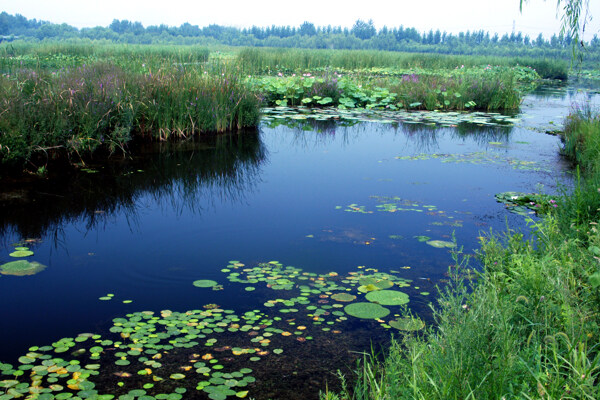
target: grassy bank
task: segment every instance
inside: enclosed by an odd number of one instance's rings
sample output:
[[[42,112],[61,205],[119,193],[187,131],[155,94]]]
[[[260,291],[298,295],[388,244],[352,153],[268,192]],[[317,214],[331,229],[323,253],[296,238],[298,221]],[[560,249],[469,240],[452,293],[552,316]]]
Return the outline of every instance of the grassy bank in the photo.
[[[0,76],[0,157],[3,164],[28,162],[37,157],[51,157],[57,154],[78,158],[90,154],[101,147],[111,151],[124,150],[130,140],[137,138],[165,140],[209,132],[221,132],[258,126],[261,99],[241,79],[237,71],[225,68],[210,70],[178,65],[155,69],[145,67],[142,72],[105,62],[96,62],[81,66],[54,71],[25,69]]]
[[[600,232],[597,227],[600,202],[600,119],[597,113],[584,109],[574,111],[565,123],[565,155],[581,166],[581,176],[572,192],[563,196],[555,210],[533,227],[535,234],[533,240],[526,240],[520,233],[509,232],[502,236],[490,235],[482,240],[479,256],[483,269],[475,282],[464,280],[465,259],[459,260],[450,271],[451,283],[440,292],[434,312],[436,325],[421,336],[404,336],[397,338],[383,361],[368,356],[357,373],[358,383],[340,394],[324,393],[321,398],[341,399],[600,399],[600,356],[598,339],[600,335]]]

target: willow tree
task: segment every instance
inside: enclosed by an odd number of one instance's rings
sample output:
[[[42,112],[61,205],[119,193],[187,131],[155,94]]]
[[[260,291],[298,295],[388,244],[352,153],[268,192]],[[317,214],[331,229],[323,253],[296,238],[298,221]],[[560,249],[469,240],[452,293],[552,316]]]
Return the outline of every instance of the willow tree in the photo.
[[[589,11],[589,0],[557,0],[557,11],[560,15],[561,21],[561,29],[560,34],[571,38],[573,42],[573,58],[577,58],[581,61],[585,47],[583,39],[587,23],[591,21],[592,17]],[[523,4],[529,0],[520,0],[520,11],[523,12]]]

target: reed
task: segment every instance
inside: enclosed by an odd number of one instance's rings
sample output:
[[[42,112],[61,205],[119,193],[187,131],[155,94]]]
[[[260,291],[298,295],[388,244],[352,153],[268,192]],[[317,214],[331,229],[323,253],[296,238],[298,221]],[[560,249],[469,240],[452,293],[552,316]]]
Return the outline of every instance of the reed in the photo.
[[[24,69],[0,76],[0,155],[2,163],[24,163],[42,155],[65,154],[79,158],[90,154],[100,148],[124,151],[129,141],[136,137],[152,140],[167,140],[173,138],[184,138],[203,133],[245,129],[258,126],[261,98],[246,86],[236,70],[225,66],[209,70],[178,65],[142,72],[131,70],[110,63],[99,62],[52,72]]]

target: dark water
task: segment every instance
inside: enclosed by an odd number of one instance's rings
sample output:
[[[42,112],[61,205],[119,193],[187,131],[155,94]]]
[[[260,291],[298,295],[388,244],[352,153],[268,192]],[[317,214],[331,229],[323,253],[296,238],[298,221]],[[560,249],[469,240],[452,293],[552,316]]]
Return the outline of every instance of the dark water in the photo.
[[[192,311],[212,302],[240,314],[250,310],[270,311],[262,303],[283,296],[256,283],[257,291],[246,292],[243,285],[229,282],[223,270],[232,259],[251,267],[273,260],[316,274],[334,272],[340,275],[372,268],[412,281],[409,287],[401,289],[410,296],[409,308],[429,320],[428,304],[435,301],[435,285],[443,283],[448,266],[454,263],[449,250],[434,248],[414,237],[421,235],[446,242],[454,237],[466,254],[475,252],[481,232],[527,229],[523,216],[508,213],[493,195],[503,191],[556,192],[559,181],[568,185],[567,166],[558,154],[559,138],[542,133],[560,125],[571,103],[580,95],[573,91],[544,89],[524,102],[522,121],[514,127],[467,126],[453,127],[359,123],[352,126],[316,125],[309,129],[261,126],[260,131],[242,136],[213,138],[158,151],[150,148],[143,159],[120,162],[86,173],[27,186],[5,186],[2,196],[0,263],[8,262],[16,244],[30,238],[28,245],[35,254],[29,258],[47,266],[43,272],[27,277],[0,276],[0,360],[13,363],[33,345],[41,346],[84,332],[105,333],[113,318],[144,310]],[[314,340],[303,343],[282,344],[285,353],[254,364],[257,382],[249,387],[251,397],[305,398],[328,385],[335,388],[338,380],[329,371],[352,368],[357,355],[348,350],[368,350],[371,342],[384,343],[391,333],[379,324],[350,317],[339,324],[340,337],[314,326]],[[196,279],[212,279],[223,285],[223,290],[200,289],[191,284]],[[376,206],[392,202],[411,211],[382,212]],[[373,213],[345,212],[352,203]],[[108,293],[114,294],[113,301],[98,300]],[[423,159],[411,160],[395,158],[418,155]]]

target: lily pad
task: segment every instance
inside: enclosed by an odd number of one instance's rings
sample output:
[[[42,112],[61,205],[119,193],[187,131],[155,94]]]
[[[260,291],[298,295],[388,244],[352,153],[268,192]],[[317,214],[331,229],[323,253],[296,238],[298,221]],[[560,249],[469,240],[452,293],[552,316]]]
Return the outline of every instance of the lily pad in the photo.
[[[348,293],[336,293],[331,296],[331,298],[334,300],[342,302],[350,302],[356,299],[356,296]]]
[[[0,274],[6,275],[21,276],[25,276],[37,274],[47,267],[37,262],[31,262],[24,260],[19,260],[6,263],[0,266]]]
[[[17,250],[15,251],[10,253],[9,256],[17,258],[33,256],[32,255],[35,253],[29,250]]]
[[[440,248],[452,248],[456,246],[456,244],[452,242],[448,241],[438,240],[432,240],[425,242],[429,245],[433,247]]]
[[[374,303],[377,303],[383,305],[401,305],[409,303],[409,296],[405,293],[400,291],[390,290],[381,290],[379,291],[373,291],[366,294],[366,299]]]
[[[218,283],[216,281],[212,280],[197,280],[193,282],[193,285],[200,288],[208,288],[213,287],[218,285]]]
[[[414,238],[415,238],[420,242],[426,242],[430,240],[430,237],[422,235],[418,235],[420,236],[414,236]]]
[[[414,317],[407,317],[394,320],[390,321],[389,324],[390,326],[399,330],[410,331],[415,331],[423,329],[425,327],[425,323],[421,319]]]
[[[350,315],[358,318],[371,319],[377,319],[382,318],[386,316],[390,313],[390,310],[378,304],[362,302],[358,302],[347,305],[344,309],[345,312]],[[371,293],[377,293],[376,291]]]

